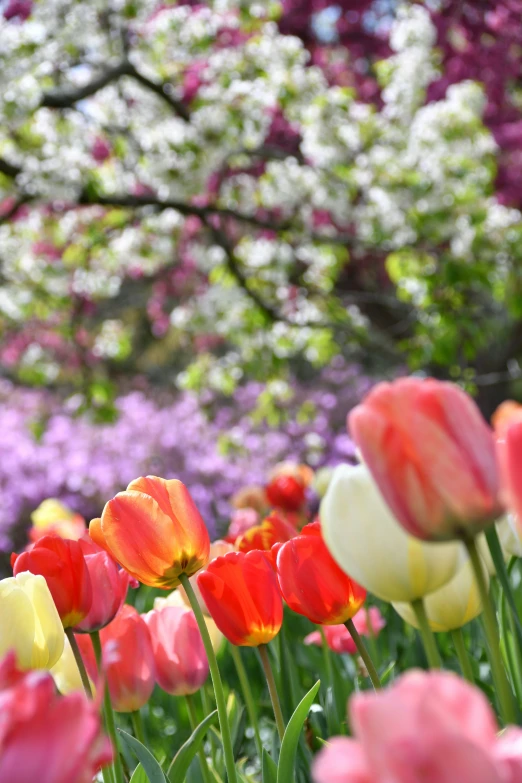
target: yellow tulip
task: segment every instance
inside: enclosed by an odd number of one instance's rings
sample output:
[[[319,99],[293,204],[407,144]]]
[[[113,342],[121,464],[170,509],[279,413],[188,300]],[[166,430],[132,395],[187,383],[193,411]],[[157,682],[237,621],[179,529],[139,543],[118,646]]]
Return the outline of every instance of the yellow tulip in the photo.
[[[33,523],[33,528],[30,532],[30,536],[33,541],[49,532],[62,537],[76,540],[82,536],[86,531],[86,526],[83,517],[70,509],[58,500],[53,498],[48,498],[42,502],[36,510],[31,515],[31,519]]]
[[[158,610],[165,606],[180,606],[187,609],[187,603],[182,594],[180,589],[176,589],[165,598],[161,597],[154,598],[154,609]],[[213,648],[217,654],[223,645],[224,637],[217,627],[213,619],[204,613],[204,617],[212,644]]]
[[[385,503],[367,468],[363,465],[353,466],[343,465],[336,468],[320,508],[323,536],[331,554],[345,572],[370,592],[386,601],[411,601],[421,598],[446,584],[458,570],[462,546],[456,542],[439,544],[423,542],[409,535],[396,520]]]
[[[446,585],[424,598],[424,604],[430,627],[435,632],[445,632],[460,628],[478,616],[482,610],[482,604],[470,561],[466,560],[454,577]],[[407,603],[393,603],[394,608],[405,621],[417,628],[418,623],[411,605]],[[489,582],[489,577],[486,565],[482,562],[483,570],[486,581]]]
[[[63,627],[51,594],[43,576],[23,572],[14,577],[6,578],[0,581],[0,656],[5,655],[10,649],[15,651],[18,665],[21,669],[42,668],[50,669],[59,659],[63,650],[65,637]]]

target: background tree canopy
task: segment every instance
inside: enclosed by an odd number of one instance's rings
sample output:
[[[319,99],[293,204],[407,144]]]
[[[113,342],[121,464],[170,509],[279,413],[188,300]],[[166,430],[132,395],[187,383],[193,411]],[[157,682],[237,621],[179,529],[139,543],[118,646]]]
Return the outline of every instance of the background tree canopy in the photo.
[[[518,358],[522,342],[520,174],[522,170],[520,92],[522,30],[519,1],[411,3],[398,7],[392,2],[308,2],[258,3],[224,0],[201,4],[139,0],[96,2],[8,0],[0,18],[0,51],[4,88],[0,101],[0,319],[2,372],[17,382],[81,390],[85,403],[110,416],[112,396],[124,380],[144,376],[156,383],[231,393],[245,379],[268,380],[326,365],[338,352],[372,369],[406,366],[457,379],[477,388],[486,413],[519,373]]]

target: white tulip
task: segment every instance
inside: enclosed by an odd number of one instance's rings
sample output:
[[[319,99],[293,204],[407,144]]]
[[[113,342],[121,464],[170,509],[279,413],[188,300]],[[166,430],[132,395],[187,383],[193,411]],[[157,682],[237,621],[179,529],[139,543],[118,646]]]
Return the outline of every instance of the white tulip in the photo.
[[[460,628],[478,616],[482,611],[482,604],[470,560],[466,559],[464,563],[453,578],[445,585],[427,596],[424,600],[424,605],[430,627],[435,632],[445,632]],[[417,628],[418,624],[414,611],[409,603],[393,603],[394,608],[405,621]],[[483,561],[482,565],[485,579],[489,583],[489,577],[486,565]]]
[[[355,466],[343,465],[336,468],[320,509],[320,515],[324,539],[333,557],[344,571],[369,591],[383,600],[409,602],[421,598],[446,584],[458,570],[463,545],[456,542],[444,543],[425,543],[407,534],[394,517],[384,501],[367,468],[363,465]]]

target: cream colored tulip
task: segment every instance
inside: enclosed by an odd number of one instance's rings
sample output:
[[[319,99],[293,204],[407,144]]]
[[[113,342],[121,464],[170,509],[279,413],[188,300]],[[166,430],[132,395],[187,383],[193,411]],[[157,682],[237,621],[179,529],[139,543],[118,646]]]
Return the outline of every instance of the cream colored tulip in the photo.
[[[506,514],[497,524],[497,530],[500,542],[506,559],[509,559],[509,556],[522,557],[522,540],[519,525],[516,518],[513,514]]]
[[[187,607],[186,598],[179,588],[169,594],[166,598],[160,597],[155,598],[153,608],[158,610],[166,606],[176,606]],[[204,613],[204,618],[214,651],[217,653],[223,645],[224,637],[217,627],[213,619]]]
[[[0,658],[10,650],[15,650],[18,665],[21,669],[42,668],[49,669],[58,661],[63,651],[65,634],[54,602],[44,577],[27,572],[23,572],[14,577],[6,578],[0,581]]]
[[[422,598],[445,584],[456,574],[463,545],[456,542],[439,544],[423,542],[407,534],[390,512],[368,470],[364,465],[353,466],[343,465],[336,468],[320,509],[320,515],[324,539],[333,557],[344,571],[370,592],[386,601],[411,601]]]
[[[83,692],[83,686],[80,674],[69,640],[65,636],[65,642],[63,652],[59,660],[51,669],[51,673],[60,692],[65,695],[71,692],[78,691]]]
[[[468,558],[455,575],[446,585],[427,596],[424,600],[424,604],[430,627],[435,632],[445,632],[460,628],[478,616],[482,611],[482,604],[471,564]],[[393,603],[394,608],[403,619],[411,625],[418,628],[417,620],[410,603]],[[486,581],[490,582],[486,564],[482,562],[483,570]]]

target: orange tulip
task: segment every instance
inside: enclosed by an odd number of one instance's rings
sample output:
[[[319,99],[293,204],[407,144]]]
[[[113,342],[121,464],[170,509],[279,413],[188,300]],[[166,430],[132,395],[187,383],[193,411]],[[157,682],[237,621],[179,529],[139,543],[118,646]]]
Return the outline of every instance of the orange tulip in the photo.
[[[100,519],[91,520],[89,532],[92,539],[109,553],[124,569],[141,582],[150,586],[166,589],[172,589],[180,584],[179,576],[184,573],[190,577],[208,563],[210,542],[207,529],[186,487],[178,480],[167,480],[152,476],[138,478],[130,483],[126,491],[120,493],[107,503]]]
[[[280,630],[283,618],[283,606],[274,571],[264,553],[256,550],[247,553],[233,552],[212,561],[198,577],[198,585],[207,607],[218,628],[232,644],[240,646],[256,646],[267,643],[273,639]]]
[[[289,607],[294,611],[305,616],[316,624],[333,625],[344,623],[356,614],[364,602],[366,595],[366,590],[344,573],[331,556],[322,538],[320,523],[315,522],[304,527],[300,535],[284,544],[275,545],[277,560],[277,574],[282,595]]]
[[[236,541],[236,547],[239,551],[246,552],[256,550],[260,550],[265,551],[268,559],[272,561],[271,547],[278,542],[284,542],[289,540],[298,534],[297,529],[274,511],[260,524],[250,528]]]
[[[403,378],[390,383],[379,383],[349,415],[350,431],[386,502],[404,528],[413,535],[426,540],[442,540],[462,537],[465,532],[475,535],[490,524],[500,515],[499,488],[493,435],[473,400],[456,385],[431,379]]]

